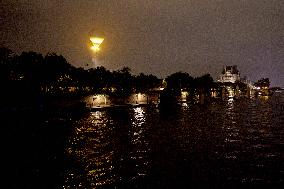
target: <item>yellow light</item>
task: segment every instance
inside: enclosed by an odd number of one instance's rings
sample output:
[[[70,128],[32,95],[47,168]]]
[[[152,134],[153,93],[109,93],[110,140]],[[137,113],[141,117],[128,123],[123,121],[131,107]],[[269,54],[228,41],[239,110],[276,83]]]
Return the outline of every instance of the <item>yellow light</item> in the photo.
[[[91,37],[90,39],[93,44],[97,44],[100,45],[104,40],[104,38],[96,37]]]
[[[99,46],[94,45],[90,47],[92,48],[91,49],[95,51],[99,51],[100,50]]]
[[[182,101],[186,101],[187,95],[188,97],[188,92],[184,91],[182,91],[181,94],[181,99]]]
[[[99,51],[101,49],[99,48],[101,44],[104,40],[104,38],[98,37],[90,37],[90,40],[92,43],[91,49],[95,51]]]

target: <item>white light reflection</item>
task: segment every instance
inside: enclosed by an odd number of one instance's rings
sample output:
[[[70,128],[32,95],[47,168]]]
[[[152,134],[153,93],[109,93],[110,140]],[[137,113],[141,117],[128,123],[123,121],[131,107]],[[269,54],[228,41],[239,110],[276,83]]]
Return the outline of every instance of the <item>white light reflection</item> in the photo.
[[[224,126],[223,124],[224,141],[224,146],[225,148],[229,148],[226,153],[225,156],[226,159],[237,159],[240,154],[240,152],[235,150],[234,146],[239,146],[242,142],[241,138],[240,137],[240,128],[238,127],[237,118],[236,114],[237,114],[236,110],[235,109],[235,103],[236,103],[233,98],[229,98],[228,101],[226,108],[225,119]]]
[[[108,95],[102,94],[98,94],[96,95],[91,95],[85,98],[86,105],[89,107],[94,107],[99,106],[97,107],[104,106],[105,106],[111,103]]]
[[[76,179],[81,178],[87,178],[87,185],[95,188],[98,186],[107,185],[113,183],[117,179],[114,170],[114,151],[112,143],[113,142],[112,138],[113,128],[112,122],[106,111],[96,111],[91,113],[89,116],[84,119],[81,119],[75,126],[75,131],[73,136],[69,140],[69,145],[66,150],[67,150],[68,154],[80,164],[82,169],[84,169],[84,174],[77,172],[65,176],[65,188],[77,188],[72,185]],[[86,188],[84,185],[82,188]]]
[[[133,178],[135,178],[147,175],[147,172],[149,164],[149,160],[148,156],[149,150],[149,141],[148,141],[146,136],[145,135],[147,130],[145,122],[146,121],[144,108],[140,107],[135,107],[137,108],[133,108],[134,112],[132,122],[132,127],[129,132],[133,149],[130,153],[130,157],[135,163],[135,175],[133,175]]]
[[[228,101],[230,103],[231,103],[235,100],[233,98],[229,98]]]
[[[181,94],[181,101],[186,101],[189,94],[187,91],[182,91]]]
[[[230,116],[232,115],[232,112],[234,108],[234,99],[233,98],[229,98],[228,101],[226,109],[227,109],[226,114]]]
[[[188,104],[185,102],[183,102],[182,105],[182,107],[188,108]]]
[[[90,113],[92,114],[92,115],[95,119],[92,120],[92,123],[96,122],[95,121],[100,119],[101,117],[102,119],[102,112],[101,111],[98,111]]]

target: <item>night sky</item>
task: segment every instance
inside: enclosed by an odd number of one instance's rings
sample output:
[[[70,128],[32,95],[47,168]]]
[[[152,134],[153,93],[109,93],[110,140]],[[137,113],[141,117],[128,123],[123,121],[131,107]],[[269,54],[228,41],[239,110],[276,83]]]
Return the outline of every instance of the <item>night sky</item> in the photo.
[[[89,48],[89,36],[93,34],[105,35],[105,40],[97,57],[97,65],[101,65],[111,70],[119,69],[125,66],[129,66],[134,74],[142,72],[163,77],[178,71],[188,72],[191,76],[199,76],[205,73],[209,73],[216,79],[222,69],[223,65],[237,65],[242,76],[247,76],[250,80],[255,81],[262,77],[269,77],[273,86],[284,86],[284,0],[278,0],[1,0],[0,4],[1,24],[0,44],[18,53],[25,51],[34,51],[42,53],[55,52],[64,56],[69,62],[77,67],[82,67],[91,62],[93,53]]]

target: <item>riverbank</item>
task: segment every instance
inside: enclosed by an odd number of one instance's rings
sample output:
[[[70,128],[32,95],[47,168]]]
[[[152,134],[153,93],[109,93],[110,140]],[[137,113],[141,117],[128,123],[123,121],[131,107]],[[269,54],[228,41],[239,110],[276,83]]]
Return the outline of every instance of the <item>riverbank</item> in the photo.
[[[49,111],[53,110],[60,111],[83,111],[86,106],[84,101],[81,99],[84,97],[78,96],[73,96],[67,95],[63,96],[32,95],[17,95],[19,96],[13,95],[9,95],[11,96],[6,96],[1,98],[0,103],[0,113],[24,112],[31,111]]]

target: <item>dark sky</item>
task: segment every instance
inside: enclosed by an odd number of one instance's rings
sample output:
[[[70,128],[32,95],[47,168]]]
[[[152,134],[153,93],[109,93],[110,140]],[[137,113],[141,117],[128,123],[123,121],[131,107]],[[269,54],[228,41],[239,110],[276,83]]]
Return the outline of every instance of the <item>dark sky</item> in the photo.
[[[199,76],[205,73],[209,73],[216,79],[221,70],[223,65],[238,65],[242,76],[246,75],[252,82],[262,77],[269,77],[273,86],[284,86],[284,0],[278,0],[1,0],[1,32],[0,43],[18,53],[25,51],[36,51],[44,54],[51,51],[62,55],[73,65],[82,67],[91,61],[93,55],[88,46],[90,34],[101,34],[106,37],[101,47],[102,51],[97,56],[97,64],[112,70],[127,66],[131,68],[134,75],[141,72],[150,73],[162,77],[178,71],[187,72],[193,76]]]

